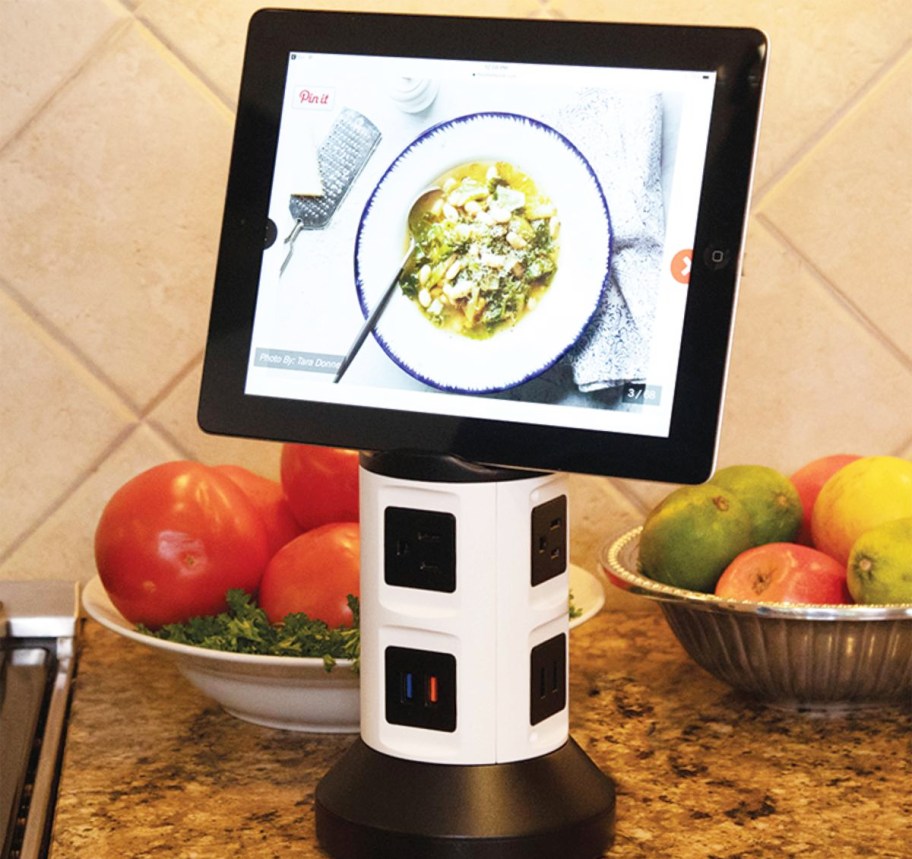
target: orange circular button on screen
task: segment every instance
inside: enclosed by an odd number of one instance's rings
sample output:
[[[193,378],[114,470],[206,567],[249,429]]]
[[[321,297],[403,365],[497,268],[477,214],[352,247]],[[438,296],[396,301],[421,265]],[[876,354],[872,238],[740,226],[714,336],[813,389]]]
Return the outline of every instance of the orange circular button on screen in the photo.
[[[676,253],[671,262],[671,272],[672,276],[678,283],[685,284],[689,283],[690,276],[693,257],[693,253],[692,249],[685,249]]]

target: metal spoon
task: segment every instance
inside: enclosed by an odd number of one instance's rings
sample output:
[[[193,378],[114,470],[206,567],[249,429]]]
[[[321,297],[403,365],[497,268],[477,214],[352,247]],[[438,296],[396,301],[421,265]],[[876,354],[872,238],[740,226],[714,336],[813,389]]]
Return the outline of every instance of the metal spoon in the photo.
[[[333,382],[338,383],[363,344],[368,334],[372,331],[388,303],[395,289],[408,266],[418,244],[426,232],[430,222],[427,216],[429,211],[442,196],[444,191],[435,186],[424,191],[415,199],[410,208],[407,220],[410,238],[409,247],[395,276],[367,318],[336,372]]]

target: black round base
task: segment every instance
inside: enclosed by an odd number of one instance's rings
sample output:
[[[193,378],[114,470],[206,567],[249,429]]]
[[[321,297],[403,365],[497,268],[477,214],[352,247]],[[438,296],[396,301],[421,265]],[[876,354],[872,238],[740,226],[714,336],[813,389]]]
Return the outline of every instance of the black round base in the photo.
[[[321,780],[316,789],[316,827],[319,844],[336,859],[562,859],[593,859],[602,855],[614,839],[615,787],[572,739],[552,753],[524,761],[487,765],[444,765],[405,760],[378,753],[359,739]]]

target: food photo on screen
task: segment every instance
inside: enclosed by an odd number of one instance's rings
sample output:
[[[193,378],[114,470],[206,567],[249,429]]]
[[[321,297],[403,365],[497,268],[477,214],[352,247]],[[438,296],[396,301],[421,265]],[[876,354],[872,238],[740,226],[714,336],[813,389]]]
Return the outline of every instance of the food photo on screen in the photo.
[[[279,237],[263,254],[246,390],[253,394],[470,415],[482,414],[536,421],[536,409],[549,408],[549,421],[579,423],[581,409],[593,411],[592,426],[635,421],[640,432],[661,434],[667,430],[687,283],[673,277],[672,260],[692,245],[713,89],[712,74],[645,70],[563,68],[426,60],[296,53],[290,56],[268,213]]]
[[[506,161],[476,162],[459,165],[436,179],[430,190],[422,194],[409,211],[408,228],[415,250],[407,256],[408,267],[396,281],[396,286],[419,307],[430,322],[441,329],[476,339],[487,338],[515,325],[525,313],[535,310],[551,283],[558,267],[560,227],[559,213],[549,197],[538,189],[534,180]]]
[[[408,208],[415,189],[429,184],[446,192],[432,204],[428,234],[417,244],[415,262],[422,261],[416,272],[409,271],[378,321],[375,333],[380,347],[404,372],[432,387],[458,393],[483,393],[511,388],[539,375],[554,363],[576,342],[597,311],[609,277],[611,234],[608,207],[593,169],[571,142],[552,127],[526,116],[510,113],[473,113],[440,123],[421,134],[391,164],[367,202],[355,242],[355,275],[362,311],[368,311],[390,279],[390,245],[399,253],[404,245]]]

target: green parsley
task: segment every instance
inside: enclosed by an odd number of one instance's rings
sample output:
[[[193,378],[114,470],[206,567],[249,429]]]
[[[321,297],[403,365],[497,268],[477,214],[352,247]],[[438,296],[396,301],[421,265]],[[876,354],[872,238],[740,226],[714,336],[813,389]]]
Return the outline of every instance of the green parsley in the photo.
[[[358,671],[360,651],[359,602],[357,597],[349,595],[348,602],[354,616],[352,627],[332,628],[322,621],[311,619],[304,613],[289,614],[280,624],[272,624],[250,595],[239,589],[231,589],[226,594],[228,610],[217,615],[195,617],[183,623],[168,624],[154,631],[142,625],[137,626],[138,631],[166,641],[235,653],[282,656],[322,658],[327,671],[331,671],[339,659],[352,660],[354,669]]]
[[[304,613],[289,614],[282,623],[272,624],[250,595],[240,589],[231,589],[226,594],[228,610],[217,615],[197,616],[183,623],[167,624],[154,631],[141,624],[137,626],[137,631],[166,641],[227,652],[260,655],[322,658],[327,672],[332,671],[339,659],[351,660],[354,671],[358,672],[360,660],[360,608],[358,597],[348,595],[348,603],[355,617],[352,627],[331,628],[323,621],[311,619]],[[573,620],[583,614],[575,605],[571,591],[569,603],[569,616]]]
[[[577,607],[575,603],[572,591],[570,591],[569,594],[569,609],[568,607],[570,621],[576,619],[582,616],[583,610]]]

